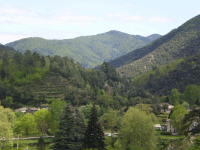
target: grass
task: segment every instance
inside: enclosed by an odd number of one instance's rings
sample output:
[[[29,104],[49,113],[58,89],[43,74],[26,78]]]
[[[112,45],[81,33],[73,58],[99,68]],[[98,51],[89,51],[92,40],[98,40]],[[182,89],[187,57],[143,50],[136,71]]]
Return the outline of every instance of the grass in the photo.
[[[19,145],[18,149],[19,148],[18,150],[22,150],[28,147],[28,150],[37,150],[37,147],[38,139],[33,139],[29,140],[19,140]],[[44,140],[46,144],[46,150],[50,150],[50,147],[52,142],[52,138],[44,138]],[[13,143],[14,145],[13,150],[17,149],[16,145],[17,147],[17,140],[14,140]]]
[[[171,135],[160,135],[160,138],[165,139],[178,139],[186,137],[183,135],[179,135],[175,136]]]

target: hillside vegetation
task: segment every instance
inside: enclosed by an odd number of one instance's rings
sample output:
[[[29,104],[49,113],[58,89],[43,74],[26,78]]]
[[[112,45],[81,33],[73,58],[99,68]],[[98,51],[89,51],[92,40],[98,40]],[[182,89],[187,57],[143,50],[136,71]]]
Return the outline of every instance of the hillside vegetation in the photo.
[[[109,107],[117,109],[121,109],[141,102],[155,105],[159,100],[150,94],[143,91],[143,89],[137,88],[133,84],[123,77],[121,78],[114,68],[105,62],[100,66],[100,70],[86,69],[82,67],[79,63],[75,63],[72,58],[56,56],[48,56],[44,57],[36,52],[31,53],[28,49],[24,54],[16,52],[12,57],[8,51],[3,54],[3,58],[0,62],[0,90],[1,88],[0,96],[1,102],[4,107],[8,107],[15,109],[25,106],[32,106],[37,107],[44,103],[50,103],[56,99],[60,99],[64,101],[69,102],[74,106],[78,107],[79,106],[88,104],[90,102],[94,102],[102,108],[102,111],[108,109]],[[133,99],[134,97],[138,97],[137,99]]]
[[[199,34],[200,30],[200,15],[197,16],[191,19],[176,29],[173,30],[167,34],[156,40],[144,47],[128,53],[116,59],[109,62],[109,64],[115,66],[113,67],[117,68],[117,72],[118,72],[128,78],[133,78],[142,73],[145,72],[152,70],[152,67],[157,67],[168,64],[169,63],[175,60],[182,58],[188,53],[191,55],[196,53],[199,51],[200,43],[200,38]]]
[[[134,84],[140,87],[142,87],[149,92],[154,95],[161,95],[159,96],[166,95],[170,95],[171,91],[171,90],[176,88],[182,94],[185,90],[186,86],[193,84],[200,86],[199,77],[200,79],[200,67],[199,69],[200,63],[200,52],[198,52],[198,53],[192,56],[188,55],[181,59],[177,59],[176,61],[172,62],[169,64],[156,68],[155,67],[153,71],[149,71],[136,77],[132,80]]]
[[[33,52],[35,51],[45,56],[49,55],[53,56],[57,55],[62,57],[67,56],[74,59],[75,61],[80,63],[83,67],[87,68],[91,68],[101,64],[104,61],[108,61],[116,58],[126,54],[131,51],[142,47],[150,43],[157,38],[161,37],[161,35],[155,34],[146,37],[130,35],[125,33],[113,30],[105,33],[91,36],[86,36],[78,37],[73,39],[55,40],[47,40],[42,38],[36,37],[32,37],[23,39],[6,44],[6,46],[9,46],[20,52],[24,53],[26,49]]]

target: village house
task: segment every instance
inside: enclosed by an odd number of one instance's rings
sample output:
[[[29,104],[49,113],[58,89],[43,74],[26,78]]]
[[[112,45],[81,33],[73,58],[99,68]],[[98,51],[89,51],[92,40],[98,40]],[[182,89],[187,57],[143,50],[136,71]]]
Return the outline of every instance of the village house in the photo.
[[[23,107],[18,109],[17,110],[16,108],[15,113],[20,111],[24,113],[27,113],[25,112],[29,109],[27,107]]]
[[[33,115],[36,111],[40,110],[40,108],[36,108],[34,107],[32,108],[27,108],[29,109],[25,112],[31,114]]]
[[[16,108],[15,113],[20,111],[24,113],[28,113],[33,114],[37,111],[41,109],[39,108],[34,108],[36,107],[30,108],[26,107],[22,107],[22,108],[17,109]]]
[[[160,124],[154,124],[155,129],[158,130],[162,130],[162,128]]]
[[[160,104],[161,108],[161,111],[159,112],[165,112],[170,113],[174,106],[168,103],[164,102]],[[168,109],[166,110],[163,109],[164,104],[168,105]]]
[[[48,111],[48,104],[43,104],[39,107],[42,109],[47,109]]]

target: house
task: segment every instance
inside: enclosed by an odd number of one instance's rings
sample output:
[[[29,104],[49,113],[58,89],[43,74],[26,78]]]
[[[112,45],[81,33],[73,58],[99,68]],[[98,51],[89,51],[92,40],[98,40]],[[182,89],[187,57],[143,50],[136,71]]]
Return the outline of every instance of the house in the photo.
[[[158,130],[162,130],[162,128],[160,124],[154,124],[155,129]]]
[[[168,103],[163,102],[163,103],[160,104],[161,108],[161,112],[165,112],[170,113],[170,112],[173,108],[174,106]],[[166,104],[168,105],[168,109],[164,111],[165,110],[161,107],[165,106],[163,105]]]
[[[47,109],[48,111],[48,104],[43,104],[39,107],[42,109]]]
[[[33,115],[36,111],[40,110],[40,108],[36,108],[34,107],[32,108],[27,108],[29,109],[25,112],[31,114]]]
[[[34,108],[36,107],[31,108],[27,107],[23,107],[18,109],[17,110],[16,108],[15,113],[19,111],[23,112],[24,113],[28,113],[33,114],[37,111],[41,109],[39,108]]]
[[[29,109],[27,107],[23,107],[18,109],[17,110],[16,108],[15,113],[20,111],[24,113],[27,113],[25,112]]]

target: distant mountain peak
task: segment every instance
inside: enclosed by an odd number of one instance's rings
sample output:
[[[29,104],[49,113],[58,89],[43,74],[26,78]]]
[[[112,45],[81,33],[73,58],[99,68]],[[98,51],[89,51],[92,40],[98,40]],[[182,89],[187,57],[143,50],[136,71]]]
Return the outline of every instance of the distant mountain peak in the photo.
[[[117,34],[123,34],[130,35],[128,34],[120,31],[114,30],[109,30],[111,31],[105,32],[112,35]]]

